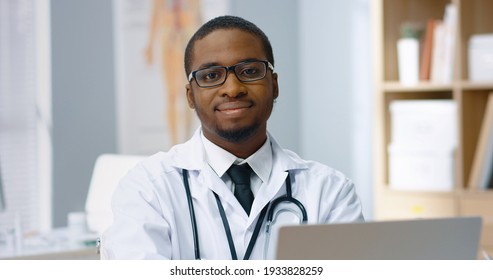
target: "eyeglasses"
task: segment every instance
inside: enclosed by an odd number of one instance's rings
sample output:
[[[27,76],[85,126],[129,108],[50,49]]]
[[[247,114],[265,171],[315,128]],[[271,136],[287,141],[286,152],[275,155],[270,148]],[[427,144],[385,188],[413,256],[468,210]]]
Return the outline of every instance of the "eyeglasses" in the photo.
[[[226,67],[224,66],[214,66],[197,70],[190,73],[188,77],[189,82],[194,79],[199,87],[206,88],[222,85],[226,81],[229,71],[233,71],[240,82],[251,82],[263,79],[266,76],[267,68],[274,72],[274,66],[269,61],[251,61],[249,62],[244,62],[231,66]]]

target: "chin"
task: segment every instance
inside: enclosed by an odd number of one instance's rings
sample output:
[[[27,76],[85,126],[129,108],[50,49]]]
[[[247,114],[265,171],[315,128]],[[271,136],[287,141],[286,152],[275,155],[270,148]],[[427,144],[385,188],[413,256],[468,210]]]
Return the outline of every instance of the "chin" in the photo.
[[[242,128],[230,129],[216,129],[217,134],[222,138],[228,141],[228,142],[239,143],[249,140],[258,130],[259,130],[260,126],[256,124],[246,127]]]

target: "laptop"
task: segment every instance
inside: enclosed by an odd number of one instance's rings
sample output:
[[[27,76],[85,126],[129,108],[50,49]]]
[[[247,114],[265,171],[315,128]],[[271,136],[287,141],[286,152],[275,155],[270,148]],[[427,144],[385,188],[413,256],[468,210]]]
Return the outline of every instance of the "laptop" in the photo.
[[[481,217],[455,217],[451,218],[423,219],[343,224],[301,225],[280,227],[278,235],[276,253],[276,259],[289,260],[396,260],[464,260],[477,259],[482,222]]]

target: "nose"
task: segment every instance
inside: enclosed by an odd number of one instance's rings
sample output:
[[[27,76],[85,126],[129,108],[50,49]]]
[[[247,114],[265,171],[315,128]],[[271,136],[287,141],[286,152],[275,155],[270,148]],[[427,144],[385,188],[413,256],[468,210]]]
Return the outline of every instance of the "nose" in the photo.
[[[247,92],[244,83],[239,80],[234,72],[234,71],[229,70],[225,81],[221,87],[221,95],[223,96],[227,96],[231,98],[237,98],[247,94]]]

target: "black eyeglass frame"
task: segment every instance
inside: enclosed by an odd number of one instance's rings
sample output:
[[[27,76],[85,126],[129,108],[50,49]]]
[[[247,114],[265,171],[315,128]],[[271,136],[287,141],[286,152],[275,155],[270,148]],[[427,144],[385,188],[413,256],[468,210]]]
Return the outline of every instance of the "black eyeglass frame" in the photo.
[[[197,85],[202,88],[210,88],[219,86],[225,83],[227,79],[228,75],[229,72],[232,71],[238,79],[240,81],[244,83],[247,82],[252,82],[264,79],[267,73],[267,69],[270,69],[273,73],[274,71],[274,67],[269,61],[259,60],[251,60],[253,61],[249,61],[241,62],[237,64],[230,66],[214,66],[202,68],[191,72],[188,77],[188,81],[191,82],[193,78],[194,79],[195,79]],[[263,76],[252,80],[244,80],[238,76],[235,70],[236,67],[239,66],[249,63],[253,63],[251,62],[260,62],[264,64],[266,68],[265,67],[266,70]],[[224,79],[221,83],[209,86],[203,86],[199,84],[196,78],[196,76],[197,72],[208,69],[214,69],[214,68],[218,69],[222,69],[221,68],[226,70],[226,74]]]

